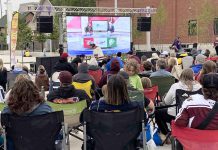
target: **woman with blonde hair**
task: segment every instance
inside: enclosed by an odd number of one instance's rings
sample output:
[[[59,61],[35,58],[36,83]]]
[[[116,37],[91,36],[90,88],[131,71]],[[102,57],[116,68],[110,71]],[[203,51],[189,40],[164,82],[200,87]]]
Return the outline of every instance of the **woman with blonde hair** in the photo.
[[[163,101],[159,104],[163,106],[166,105],[172,105],[176,104],[176,90],[179,89],[180,89],[188,91],[196,91],[200,89],[201,89],[201,87],[200,83],[194,80],[194,73],[192,69],[190,68],[183,70],[179,79],[179,82],[173,84],[166,95]],[[170,123],[174,118],[175,120],[176,112],[176,107],[171,107],[167,109],[156,110],[155,115],[156,121],[162,133],[165,135],[169,132],[169,130],[166,123],[168,122]]]
[[[0,87],[1,85],[6,92],[7,75],[7,70],[3,65],[3,61],[0,57]]]
[[[170,72],[172,71],[173,67],[177,65],[177,60],[173,58],[170,58],[168,61],[168,66],[166,70]]]

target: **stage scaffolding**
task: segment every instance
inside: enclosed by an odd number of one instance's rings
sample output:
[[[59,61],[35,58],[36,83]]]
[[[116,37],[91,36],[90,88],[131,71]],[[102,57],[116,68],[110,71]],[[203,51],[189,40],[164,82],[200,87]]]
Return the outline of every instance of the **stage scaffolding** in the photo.
[[[157,8],[155,8],[148,6],[144,8],[124,8],[104,7],[85,7],[65,6],[61,6],[43,5],[27,5],[23,12],[32,12],[34,13],[33,22],[35,22],[38,15],[39,16],[42,12],[44,13],[48,12],[48,14],[55,13],[59,15],[61,17],[60,26],[61,27],[60,32],[59,44],[63,44],[64,46],[64,50],[65,52],[67,47],[66,38],[66,16],[69,15],[77,15],[98,16],[105,16],[103,15],[110,16],[136,16],[134,15],[149,17],[153,14],[155,14],[157,10]],[[149,49],[150,47],[150,31],[146,33],[146,37],[147,41],[146,43]]]

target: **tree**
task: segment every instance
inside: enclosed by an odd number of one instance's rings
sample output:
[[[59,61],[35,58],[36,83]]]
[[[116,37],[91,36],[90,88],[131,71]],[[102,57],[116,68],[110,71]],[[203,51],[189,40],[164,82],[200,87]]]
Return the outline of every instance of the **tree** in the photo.
[[[155,14],[154,15],[152,19],[152,22],[153,26],[157,28],[158,32],[158,42],[161,43],[161,30],[163,26],[166,22],[167,18],[167,14],[166,7],[164,5],[163,0],[161,0],[159,5],[157,9],[157,13]]]
[[[33,36],[32,38],[32,33],[31,28],[28,27],[26,23],[25,18],[23,15],[19,14],[18,29],[18,38],[17,45],[17,49],[25,49],[28,44],[32,42]]]
[[[47,36],[43,33],[37,33],[35,37],[36,40],[41,43],[42,52],[43,52],[44,46],[44,42],[46,42],[47,38]]]
[[[204,42],[211,42],[211,40],[212,36],[210,36],[214,33],[209,32],[214,30],[212,30],[213,28],[213,22],[216,15],[216,6],[213,5],[210,1],[211,0],[205,0],[205,1],[202,5],[201,12],[197,18],[197,27],[198,37],[199,35]]]
[[[60,6],[72,6],[87,7],[95,7],[96,5],[96,1],[94,0],[51,0],[49,1],[53,4],[51,5]]]
[[[59,17],[58,16],[54,16],[53,30],[53,31],[48,37],[48,39],[55,40],[57,40],[59,37]]]

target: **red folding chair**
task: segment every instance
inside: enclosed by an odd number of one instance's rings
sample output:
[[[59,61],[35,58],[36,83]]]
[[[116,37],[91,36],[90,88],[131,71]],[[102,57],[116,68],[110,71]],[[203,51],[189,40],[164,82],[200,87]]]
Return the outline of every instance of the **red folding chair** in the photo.
[[[150,88],[148,88],[144,89],[144,96],[148,98],[149,100],[153,101],[154,104],[156,104],[156,100],[158,100],[158,87],[159,86],[155,85]]]
[[[102,76],[102,70],[100,69],[98,70],[89,70],[88,73],[90,75],[94,78],[96,85],[98,85],[100,80]]]
[[[183,150],[217,150],[218,148],[218,130],[201,130],[190,128],[184,127],[180,127],[176,126],[174,121],[173,120],[171,125],[172,131],[172,136],[175,138],[173,143],[172,144],[172,150],[178,150],[182,148],[178,148],[178,141],[180,142],[183,148]]]

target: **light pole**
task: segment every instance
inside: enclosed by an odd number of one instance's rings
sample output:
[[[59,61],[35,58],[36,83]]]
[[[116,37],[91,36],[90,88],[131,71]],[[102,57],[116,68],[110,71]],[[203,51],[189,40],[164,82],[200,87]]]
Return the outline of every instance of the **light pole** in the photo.
[[[0,0],[0,4],[1,14],[1,19],[2,17],[2,1]]]
[[[151,33],[150,35],[151,31],[146,31],[146,39],[147,51],[151,51],[151,39],[150,41],[151,37]],[[147,16],[148,18],[152,16],[151,15],[150,12],[146,14],[146,18]],[[149,10],[152,8],[149,6],[145,8],[149,9],[147,10]]]

